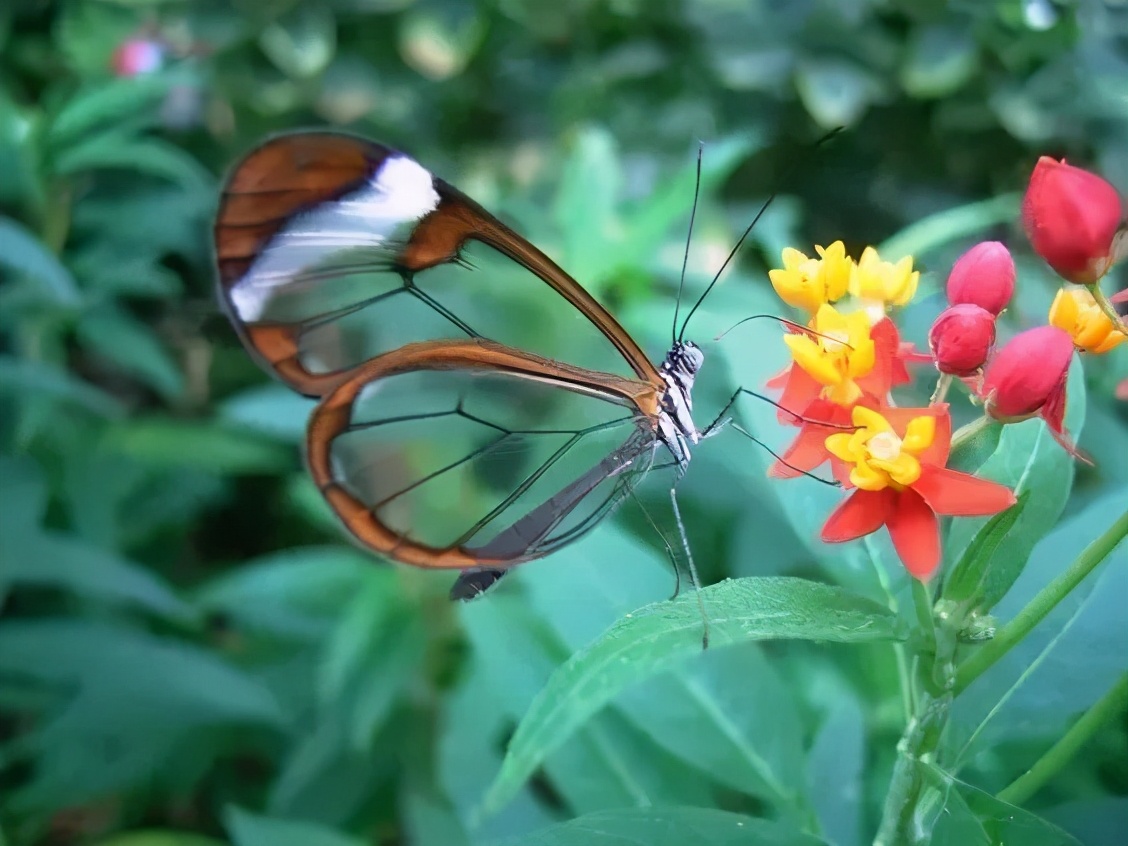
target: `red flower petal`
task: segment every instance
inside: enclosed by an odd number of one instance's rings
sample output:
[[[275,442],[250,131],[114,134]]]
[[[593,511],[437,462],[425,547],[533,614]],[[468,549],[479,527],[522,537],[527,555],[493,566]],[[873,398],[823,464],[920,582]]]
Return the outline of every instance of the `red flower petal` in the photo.
[[[1016,499],[1012,491],[1004,485],[947,468],[923,464],[921,475],[913,485],[913,489],[935,513],[952,516],[980,516],[998,513],[1014,504]]]
[[[829,459],[834,466],[834,476],[845,484],[849,479],[849,466],[834,457],[826,450],[825,443],[827,437],[850,426],[851,418],[850,409],[824,399],[817,399],[810,403],[803,413],[804,421],[796,438],[779,459],[769,467],[768,475],[774,478],[793,478],[816,468]]]
[[[905,489],[897,496],[896,505],[886,524],[896,550],[909,573],[923,582],[934,573],[940,562],[940,541],[938,521],[932,510],[922,497],[911,489]]]
[[[998,315],[1006,306],[1013,293],[1016,275],[1015,264],[1006,246],[996,240],[978,243],[962,255],[953,266],[947,282],[947,295],[950,304],[974,304],[994,315]]]
[[[893,322],[887,317],[878,321],[871,329],[870,336],[874,343],[875,364],[869,373],[856,379],[856,384],[866,393],[883,401],[894,384],[894,376],[901,372],[895,374],[897,358],[900,351],[900,336]],[[902,366],[900,369],[907,378],[907,370]]]
[[[999,419],[1020,418],[1038,411],[1058,389],[1063,391],[1068,369],[1074,352],[1072,339],[1067,332],[1052,326],[1039,326],[1019,333],[997,351],[987,366],[982,385],[982,394],[989,414]]]
[[[928,341],[934,356],[937,369],[942,373],[962,377],[970,376],[978,372],[987,360],[995,342],[995,315],[983,308],[970,303],[962,303],[949,307],[938,316],[930,330]]]
[[[821,538],[825,543],[838,543],[856,539],[873,532],[882,526],[893,512],[897,501],[897,492],[889,487],[879,491],[856,490],[831,513],[822,529]]]
[[[797,364],[793,364],[778,404],[783,407],[778,411],[777,418],[782,425],[801,425],[800,415],[815,400],[819,398],[822,386]]]

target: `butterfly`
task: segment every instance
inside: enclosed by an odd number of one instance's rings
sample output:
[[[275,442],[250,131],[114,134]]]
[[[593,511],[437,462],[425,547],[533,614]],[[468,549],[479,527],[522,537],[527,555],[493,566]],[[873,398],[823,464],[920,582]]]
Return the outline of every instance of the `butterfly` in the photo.
[[[305,450],[310,474],[325,500],[354,539],[382,556],[413,566],[461,570],[451,595],[467,599],[488,588],[515,565],[544,556],[581,537],[621,502],[652,467],[684,473],[695,445],[721,423],[699,430],[692,416],[692,391],[705,354],[674,327],[672,348],[657,366],[610,313],[552,259],[473,200],[405,154],[363,138],[332,132],[304,132],[271,138],[245,156],[232,170],[223,188],[214,230],[221,304],[245,347],[263,368],[300,394],[319,400],[308,423]]]

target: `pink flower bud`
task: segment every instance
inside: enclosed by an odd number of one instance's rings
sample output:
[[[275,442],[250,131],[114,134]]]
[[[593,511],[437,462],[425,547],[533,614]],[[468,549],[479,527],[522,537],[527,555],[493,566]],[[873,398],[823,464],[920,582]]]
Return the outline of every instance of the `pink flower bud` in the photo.
[[[165,59],[165,46],[159,41],[148,38],[134,37],[120,44],[114,52],[111,61],[112,70],[117,76],[130,77],[152,73],[160,69]]]
[[[995,340],[995,317],[990,311],[970,303],[961,303],[950,307],[940,314],[933,324],[929,334],[929,344],[938,370],[942,373],[960,377],[970,376],[976,373],[988,359]]]
[[[1022,205],[1023,226],[1034,249],[1063,279],[1080,284],[1092,284],[1102,277],[1114,260],[1114,239],[1124,217],[1120,196],[1113,186],[1095,174],[1043,156],[1036,163]]]
[[[1064,414],[1064,393],[1068,371],[1074,351],[1073,340],[1067,332],[1053,326],[1040,326],[1020,333],[1014,337],[996,353],[986,371],[982,387],[988,413],[997,419],[1006,421],[1027,417],[1050,405],[1055,413],[1059,410]],[[1056,420],[1056,429],[1061,432],[1061,419]],[[1053,427],[1055,421],[1047,419]]]
[[[1006,246],[996,240],[977,244],[962,255],[954,264],[948,278],[947,287],[948,300],[950,304],[973,304],[997,316],[1006,306],[1013,293],[1016,274],[1014,262]]]

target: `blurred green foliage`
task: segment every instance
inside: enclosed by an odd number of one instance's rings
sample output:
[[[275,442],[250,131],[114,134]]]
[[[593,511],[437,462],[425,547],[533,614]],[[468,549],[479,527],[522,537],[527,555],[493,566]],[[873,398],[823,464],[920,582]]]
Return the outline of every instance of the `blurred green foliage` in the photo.
[[[656,358],[667,345],[699,139],[707,171],[688,289],[697,294],[769,192],[780,195],[693,329],[702,341],[749,313],[781,313],[763,274],[785,245],[882,243],[917,256],[927,292],[905,313],[902,328],[919,343],[936,311],[946,266],[976,237],[1007,239],[1019,257],[1020,289],[1006,331],[1042,322],[1057,281],[1025,253],[1014,222],[1016,195],[1038,154],[1064,155],[1128,187],[1128,10],[1122,2],[880,0],[585,0],[551,3],[534,0],[8,0],[0,11],[0,845],[96,843],[106,846],[344,846],[348,844],[783,843],[856,845],[873,838],[904,718],[896,652],[887,645],[749,644],[713,651],[623,692],[544,756],[532,781],[494,815],[479,813],[511,734],[555,669],[625,613],[669,595],[674,582],[646,520],[631,506],[576,547],[523,569],[486,600],[458,607],[446,603],[447,577],[381,565],[347,545],[301,467],[297,446],[310,405],[265,380],[216,309],[209,231],[221,173],[268,132],[308,126],[342,126],[406,150],[528,234],[612,308]],[[1023,772],[1123,672],[1128,558],[1121,550],[1069,608],[1062,607],[957,703],[944,770],[924,763],[921,778],[949,798],[934,843],[1074,843],[1062,830],[990,796]],[[706,577],[799,574],[841,584],[911,617],[906,577],[880,540],[827,552],[812,539],[835,494],[803,481],[768,483],[765,454],[731,434],[703,446],[681,489],[689,534]],[[1006,620],[1125,508],[1128,417],[1111,390],[1128,372],[1122,350],[1074,375],[1072,422],[1099,465],[1077,471],[1062,452],[1026,465],[1043,481],[1011,541],[1035,552],[1027,568],[1007,571],[995,613]],[[1028,806],[1090,845],[1115,844],[1128,826],[1128,715],[1121,714]],[[696,398],[705,420],[736,384],[759,385],[785,361],[776,328],[752,326],[713,346]],[[1016,428],[995,463],[1056,449],[1033,422]],[[786,443],[770,408],[747,404],[745,424],[774,447]],[[973,540],[970,523],[949,536],[951,564]],[[815,153],[812,142],[838,124],[848,130]]]

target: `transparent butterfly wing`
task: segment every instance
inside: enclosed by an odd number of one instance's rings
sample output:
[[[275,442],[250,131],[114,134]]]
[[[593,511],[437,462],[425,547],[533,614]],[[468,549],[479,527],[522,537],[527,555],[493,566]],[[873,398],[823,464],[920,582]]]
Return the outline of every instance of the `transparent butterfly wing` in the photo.
[[[657,442],[651,410],[655,395],[648,384],[557,365],[532,355],[485,341],[454,344],[415,344],[373,362],[323,400],[311,420],[308,455],[314,479],[353,535],[375,550],[416,566],[455,568],[503,568],[547,554],[591,529],[651,467]]]

